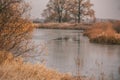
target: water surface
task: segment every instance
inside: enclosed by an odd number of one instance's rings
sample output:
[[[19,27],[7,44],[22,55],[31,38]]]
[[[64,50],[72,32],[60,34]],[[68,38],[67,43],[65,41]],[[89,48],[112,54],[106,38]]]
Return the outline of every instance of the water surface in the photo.
[[[90,43],[88,38],[83,36],[82,31],[78,30],[65,30],[47,29],[38,29],[34,31],[34,34],[33,39],[37,44],[40,43],[45,44],[43,45],[47,47],[42,52],[48,54],[43,56],[44,57],[46,61],[46,65],[50,68],[52,68],[64,73],[70,72],[71,74],[76,75],[77,71],[78,65],[76,65],[76,60],[80,60],[80,67],[79,65],[80,73],[83,77],[84,76],[90,77],[93,76],[98,80],[102,80],[103,77],[104,79],[105,80],[120,80],[120,75],[119,71],[120,65],[120,46],[118,45],[106,45]]]

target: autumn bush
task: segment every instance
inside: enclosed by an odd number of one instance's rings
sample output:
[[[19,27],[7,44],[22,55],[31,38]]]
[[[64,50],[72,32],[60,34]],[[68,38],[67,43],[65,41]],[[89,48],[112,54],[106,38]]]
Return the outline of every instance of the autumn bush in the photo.
[[[113,24],[110,22],[98,22],[100,23],[96,23],[92,25],[92,27],[85,31],[84,35],[89,37],[90,41],[93,42],[107,44],[120,44],[120,34],[117,33],[113,28]]]
[[[0,0],[0,48],[1,52],[3,50],[10,52],[11,52],[16,56],[18,56],[27,52],[32,51],[33,51],[33,46],[31,41],[32,35],[32,33],[34,29],[34,27],[32,23],[29,19],[28,14],[28,12],[30,8],[29,9],[29,4],[28,4],[22,0]]]

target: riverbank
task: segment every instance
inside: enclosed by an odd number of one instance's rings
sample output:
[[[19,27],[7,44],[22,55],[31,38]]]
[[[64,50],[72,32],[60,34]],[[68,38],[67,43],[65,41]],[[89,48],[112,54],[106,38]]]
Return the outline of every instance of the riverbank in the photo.
[[[84,35],[88,37],[90,40],[90,42],[98,43],[105,44],[115,44],[120,45],[120,33],[119,35],[120,29],[120,22],[101,22],[93,24],[91,28],[87,29],[84,33]]]
[[[35,24],[37,28],[44,29],[57,29],[72,30],[83,30],[85,31],[84,34],[86,36],[91,40],[89,41],[94,43],[109,44],[116,44],[120,45],[120,33],[119,35],[120,31],[120,21],[109,21],[107,22],[100,22],[92,24],[86,24],[70,23],[45,23]]]
[[[69,74],[65,74],[58,72],[58,71],[46,68],[44,65],[40,64],[35,64],[27,63],[23,62],[22,58],[14,58],[13,55],[7,52],[3,51],[1,52],[0,50],[0,80],[77,80],[79,79],[77,79],[71,75]],[[80,80],[89,80],[86,78],[82,78]]]
[[[38,23],[40,24],[35,24],[36,27],[42,29],[62,29],[75,30],[85,30],[90,27],[91,24],[87,25],[89,24],[85,24],[71,23]]]

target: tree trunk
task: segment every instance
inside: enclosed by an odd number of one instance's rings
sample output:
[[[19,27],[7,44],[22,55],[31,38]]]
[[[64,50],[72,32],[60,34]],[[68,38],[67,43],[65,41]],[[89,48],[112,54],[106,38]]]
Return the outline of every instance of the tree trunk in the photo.
[[[63,22],[62,21],[62,17],[63,16],[59,15],[59,23]]]
[[[78,22],[79,24],[81,20],[81,16],[80,18],[81,15],[80,8],[81,1],[79,0],[78,0]]]
[[[58,9],[58,22],[61,23],[62,21],[62,11],[60,10],[60,6]]]

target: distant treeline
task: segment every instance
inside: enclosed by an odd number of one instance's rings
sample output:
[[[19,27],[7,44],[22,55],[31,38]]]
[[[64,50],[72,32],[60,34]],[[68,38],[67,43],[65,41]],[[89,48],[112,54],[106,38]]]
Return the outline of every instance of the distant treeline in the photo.
[[[65,22],[77,22],[79,23],[85,21],[89,22],[90,21],[94,21],[95,19],[95,12],[92,8],[93,4],[89,1],[91,0],[49,0],[48,4],[46,6],[47,8],[43,11],[42,15],[45,19],[45,22],[60,22],[58,23]]]

